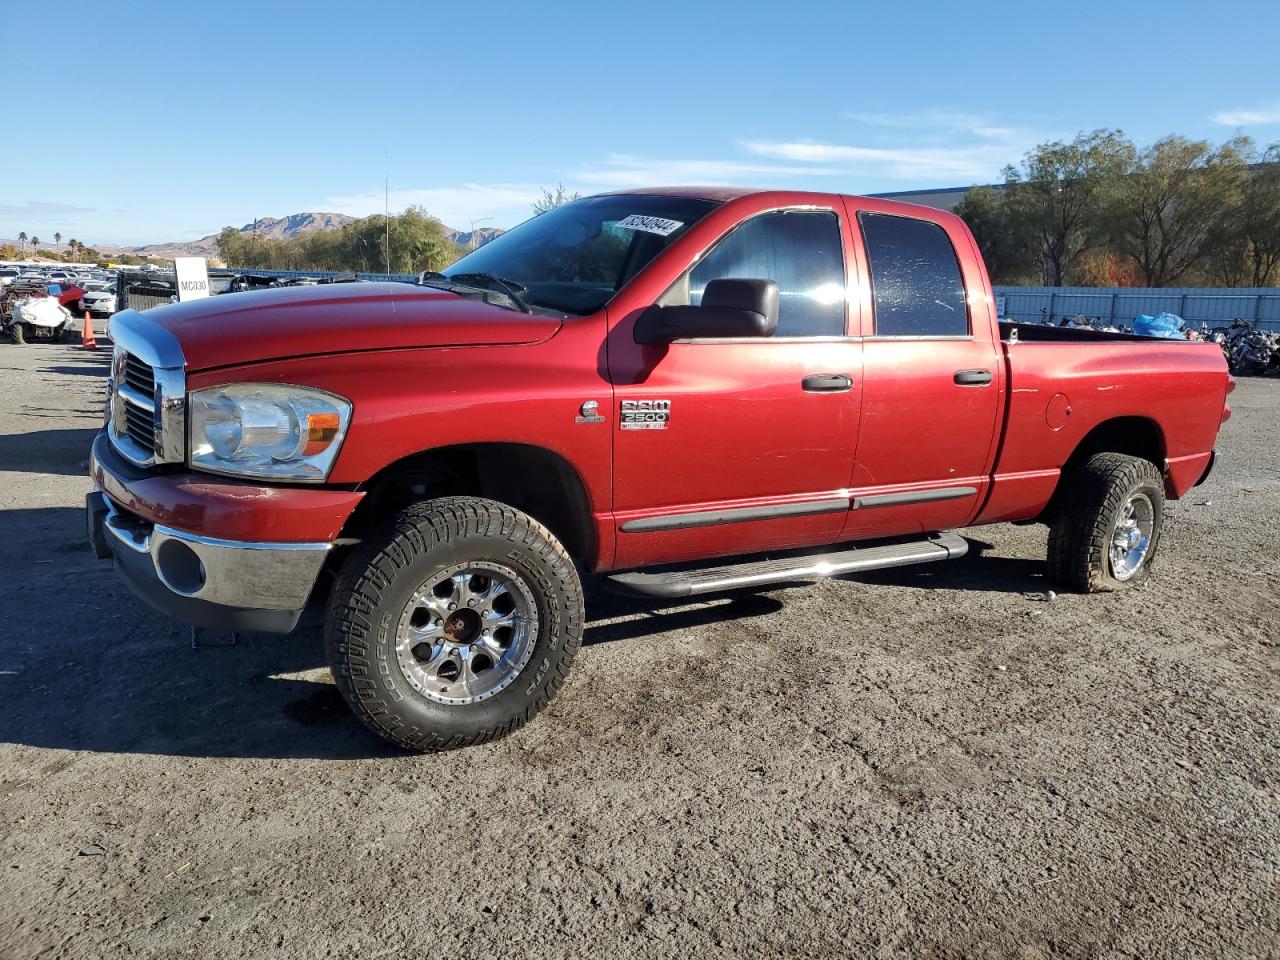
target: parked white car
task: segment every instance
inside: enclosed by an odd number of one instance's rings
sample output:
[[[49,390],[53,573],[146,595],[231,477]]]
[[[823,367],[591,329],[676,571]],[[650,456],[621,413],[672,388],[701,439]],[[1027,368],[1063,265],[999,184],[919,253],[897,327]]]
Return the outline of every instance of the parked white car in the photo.
[[[5,286],[12,282],[20,275],[20,271],[15,268],[0,268],[0,287]]]
[[[117,312],[116,284],[92,281],[87,284],[85,295],[81,298],[82,308],[89,311],[91,315],[104,315],[109,316]]]

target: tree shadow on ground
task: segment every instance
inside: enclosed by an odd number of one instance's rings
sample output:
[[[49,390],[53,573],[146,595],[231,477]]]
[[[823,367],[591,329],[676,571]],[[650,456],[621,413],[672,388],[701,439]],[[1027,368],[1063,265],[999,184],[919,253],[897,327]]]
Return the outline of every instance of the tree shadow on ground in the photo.
[[[101,428],[96,427],[37,430],[18,434],[0,435],[0,472],[73,476],[79,475],[86,477],[85,491],[89,490],[87,464],[93,439]],[[65,412],[60,412],[57,418],[66,419]]]

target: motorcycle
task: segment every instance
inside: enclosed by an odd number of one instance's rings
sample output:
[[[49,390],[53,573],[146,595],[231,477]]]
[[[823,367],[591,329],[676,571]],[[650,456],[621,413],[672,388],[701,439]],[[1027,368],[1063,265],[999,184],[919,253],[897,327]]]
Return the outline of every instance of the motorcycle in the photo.
[[[1239,375],[1262,375],[1274,369],[1280,369],[1280,335],[1256,329],[1250,321],[1236,319],[1226,331],[1226,339],[1223,346],[1231,373]]]

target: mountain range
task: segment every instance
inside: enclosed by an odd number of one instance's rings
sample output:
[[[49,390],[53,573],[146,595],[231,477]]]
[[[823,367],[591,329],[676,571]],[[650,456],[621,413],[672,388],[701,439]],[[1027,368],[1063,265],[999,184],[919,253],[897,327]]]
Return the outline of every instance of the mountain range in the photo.
[[[291,214],[281,218],[263,217],[240,228],[240,233],[246,235],[255,234],[261,238],[284,240],[312,231],[339,229],[357,218],[345,214],[307,211]],[[162,258],[177,256],[203,256],[214,257],[218,255],[217,235],[213,234],[194,241],[161,243],[129,248],[98,247],[104,251],[135,253],[139,255]],[[475,249],[504,232],[498,228],[483,227],[470,231],[456,230],[446,226],[446,235],[451,241],[467,250]]]
[[[312,231],[338,229],[358,218],[338,213],[314,212],[309,211],[291,214],[281,218],[263,217],[240,228],[240,233],[247,235],[255,234],[266,239],[288,239]],[[218,256],[217,233],[196,240],[150,244],[141,246],[124,246],[104,243],[93,245],[104,254],[133,254],[164,259],[179,256],[203,256],[212,258]],[[483,227],[471,231],[457,230],[446,227],[446,237],[468,251],[480,247],[505,231],[499,228]],[[9,243],[17,245],[17,241],[0,240],[0,244]],[[41,246],[48,249],[54,245],[46,242]],[[66,249],[65,245],[55,248],[61,251]]]

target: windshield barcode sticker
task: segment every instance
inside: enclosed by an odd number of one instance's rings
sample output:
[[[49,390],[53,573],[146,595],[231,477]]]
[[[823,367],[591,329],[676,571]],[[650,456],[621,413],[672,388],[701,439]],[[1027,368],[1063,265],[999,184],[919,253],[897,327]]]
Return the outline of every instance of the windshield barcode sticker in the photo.
[[[622,229],[635,230],[651,233],[662,236],[668,236],[683,226],[683,222],[679,221],[644,215],[631,215],[617,223],[617,227]]]

